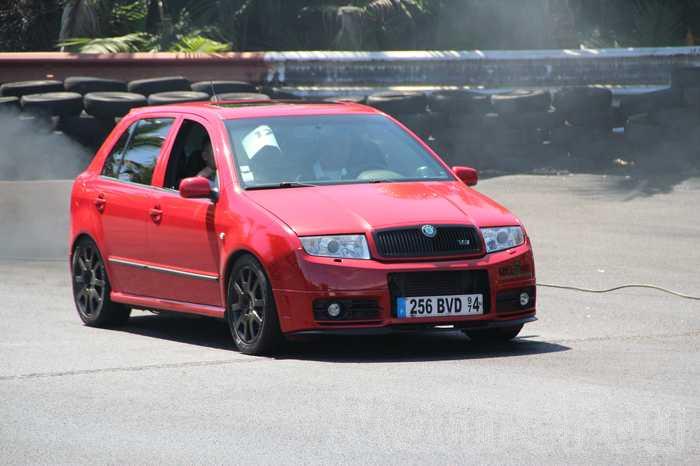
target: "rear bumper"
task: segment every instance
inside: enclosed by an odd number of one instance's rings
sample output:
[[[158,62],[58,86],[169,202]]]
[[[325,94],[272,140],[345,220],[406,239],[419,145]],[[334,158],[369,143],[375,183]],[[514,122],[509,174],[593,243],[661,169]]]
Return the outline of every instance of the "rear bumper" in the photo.
[[[305,290],[291,290],[273,289],[282,331],[288,333],[386,333],[453,326],[457,328],[482,328],[520,325],[535,320],[536,305],[535,272],[531,246],[527,243],[516,248],[475,259],[452,261],[416,262],[382,262],[371,260],[338,260],[309,256],[300,251],[297,256],[300,271],[307,286]],[[396,290],[390,289],[390,274],[409,272],[443,272],[455,272],[474,271],[488,278],[485,289],[476,291],[485,295],[486,306],[482,315],[398,319],[395,309]],[[318,313],[314,314],[314,303],[333,300],[348,300],[371,301],[376,304],[374,313],[351,320],[319,319]],[[517,296],[523,289],[532,294],[530,303],[524,307],[513,304],[512,296]],[[476,290],[463,290],[470,293]]]

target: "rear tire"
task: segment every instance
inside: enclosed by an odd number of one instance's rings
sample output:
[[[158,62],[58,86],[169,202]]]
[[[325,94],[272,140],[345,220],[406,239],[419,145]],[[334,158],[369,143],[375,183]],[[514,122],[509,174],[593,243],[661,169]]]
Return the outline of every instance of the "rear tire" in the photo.
[[[230,276],[227,291],[227,306],[226,319],[232,336],[236,345],[240,352],[250,355],[260,355],[273,353],[282,339],[277,312],[271,287],[268,278],[259,262],[253,257],[248,254],[238,259],[234,265]]]
[[[87,326],[96,327],[112,327],[124,325],[129,319],[131,310],[128,306],[113,302],[110,298],[111,287],[106,272],[104,262],[95,243],[91,239],[84,238],[79,241],[73,251],[71,261],[71,272],[75,305],[81,319]]]
[[[522,330],[523,324],[511,327],[501,327],[488,329],[472,330],[466,329],[462,331],[475,343],[491,343],[506,342],[516,338],[519,333]]]

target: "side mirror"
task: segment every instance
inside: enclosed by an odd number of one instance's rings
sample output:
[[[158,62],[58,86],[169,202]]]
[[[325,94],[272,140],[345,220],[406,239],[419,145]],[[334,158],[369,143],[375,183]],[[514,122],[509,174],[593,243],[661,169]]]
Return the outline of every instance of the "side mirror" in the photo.
[[[213,192],[208,179],[197,175],[196,177],[186,178],[180,182],[179,189],[181,197],[186,198],[213,198]]]
[[[478,172],[475,168],[460,166],[454,166],[452,169],[455,175],[463,182],[468,186],[475,186],[478,181]]]

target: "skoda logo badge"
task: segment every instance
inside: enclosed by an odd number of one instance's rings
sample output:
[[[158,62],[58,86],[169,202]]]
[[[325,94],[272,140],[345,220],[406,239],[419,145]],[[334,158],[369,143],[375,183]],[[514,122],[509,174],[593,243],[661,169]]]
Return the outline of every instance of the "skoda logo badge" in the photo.
[[[426,237],[430,238],[434,238],[435,237],[437,233],[437,229],[432,225],[424,225],[421,227],[421,231]]]

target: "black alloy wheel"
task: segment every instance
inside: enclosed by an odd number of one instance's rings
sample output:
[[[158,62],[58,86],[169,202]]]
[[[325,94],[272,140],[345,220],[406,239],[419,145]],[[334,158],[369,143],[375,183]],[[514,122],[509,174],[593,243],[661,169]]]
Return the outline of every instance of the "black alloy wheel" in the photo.
[[[242,256],[234,266],[229,281],[227,297],[228,301],[227,321],[233,338],[238,348],[242,353],[255,355],[270,353],[279,341],[280,333],[277,313],[268,279],[258,261],[251,256]]]
[[[128,320],[130,313],[130,308],[111,301],[110,296],[110,287],[103,260],[94,242],[84,238],[78,243],[73,252],[71,266],[73,291],[75,304],[80,317],[87,326],[104,327],[122,325]]]

